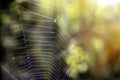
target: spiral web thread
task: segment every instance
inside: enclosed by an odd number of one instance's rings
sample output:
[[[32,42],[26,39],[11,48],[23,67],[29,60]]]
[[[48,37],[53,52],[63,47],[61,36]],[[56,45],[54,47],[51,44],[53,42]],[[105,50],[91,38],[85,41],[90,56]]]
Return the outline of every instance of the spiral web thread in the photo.
[[[23,72],[20,74],[21,80],[57,80],[70,80],[66,78],[66,73],[65,75],[60,72],[61,69],[63,73],[64,72],[66,72],[62,69],[65,63],[59,59],[57,63],[56,60],[64,56],[66,54],[62,52],[61,53],[56,55],[55,53],[57,52],[56,49],[56,34],[57,34],[56,30],[57,28],[55,24],[56,24],[56,18],[54,18],[51,16],[47,15],[47,16],[42,13],[37,12],[28,8],[23,5],[19,5],[18,3],[18,10],[20,25],[21,23],[22,34],[14,36],[17,38],[21,37],[23,37],[19,39],[19,45],[24,44],[24,45],[17,47],[16,46],[16,51],[20,51],[16,54],[19,54],[19,56],[22,60],[22,62],[20,65],[18,60],[18,64],[19,70]],[[25,3],[25,4],[29,4],[33,6],[33,7],[36,6],[43,7],[51,10],[52,8],[44,6],[41,5],[36,2],[45,2],[45,0],[26,0]],[[33,17],[32,18],[28,18],[27,20],[27,17],[25,18],[24,14],[28,14]],[[63,35],[59,36],[62,37],[63,37]],[[25,75],[24,77],[22,76]],[[64,45],[66,45],[65,43]],[[52,74],[52,78],[51,76]]]

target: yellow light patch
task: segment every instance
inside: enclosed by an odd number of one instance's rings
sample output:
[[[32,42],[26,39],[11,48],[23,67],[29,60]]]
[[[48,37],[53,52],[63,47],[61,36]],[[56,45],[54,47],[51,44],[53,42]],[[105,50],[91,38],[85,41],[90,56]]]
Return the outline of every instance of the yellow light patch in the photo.
[[[103,41],[101,39],[94,37],[93,37],[91,42],[94,49],[98,51],[101,51],[104,47]]]

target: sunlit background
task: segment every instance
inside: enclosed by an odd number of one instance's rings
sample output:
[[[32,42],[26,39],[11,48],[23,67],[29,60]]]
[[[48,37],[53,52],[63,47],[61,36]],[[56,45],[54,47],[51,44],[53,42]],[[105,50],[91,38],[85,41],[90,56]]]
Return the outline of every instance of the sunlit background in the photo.
[[[1,22],[0,26],[1,35],[0,33],[1,39],[0,38],[1,43],[2,52],[1,55],[1,64],[2,76],[1,76],[3,80],[120,80],[120,0],[2,0],[0,3],[0,16]]]

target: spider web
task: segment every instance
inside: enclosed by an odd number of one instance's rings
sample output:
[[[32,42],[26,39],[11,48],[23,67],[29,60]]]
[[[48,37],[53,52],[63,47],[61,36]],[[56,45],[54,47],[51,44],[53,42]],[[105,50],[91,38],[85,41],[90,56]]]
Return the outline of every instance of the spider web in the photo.
[[[60,80],[70,80],[65,76],[67,75],[62,73],[64,72],[66,73],[62,68],[64,67],[65,63],[60,59],[65,55],[65,51],[60,53],[56,55],[56,44],[59,44],[56,42],[57,34],[56,18],[53,18],[53,15],[46,15],[42,13],[39,12],[39,10],[34,10],[34,7],[38,6],[48,10],[53,10],[53,8],[51,7],[43,6],[37,3],[40,2],[45,2],[45,0],[25,0],[23,5],[18,4],[18,8],[19,20],[21,25],[22,33],[19,35],[14,36],[17,38],[20,38],[19,41],[19,43],[18,45],[24,44],[24,45],[16,47],[15,50],[19,52],[17,54],[21,61],[18,61],[16,62],[19,69],[20,74],[20,79],[23,80]],[[29,8],[25,6],[23,6],[27,4],[31,5],[33,9]],[[24,16],[24,14],[31,16],[33,16],[29,18],[25,16]],[[62,37],[65,35],[62,35],[58,37]],[[64,45],[66,45],[66,42],[64,41],[65,42]],[[21,38],[19,37],[23,37]],[[26,76],[23,76],[24,75]]]

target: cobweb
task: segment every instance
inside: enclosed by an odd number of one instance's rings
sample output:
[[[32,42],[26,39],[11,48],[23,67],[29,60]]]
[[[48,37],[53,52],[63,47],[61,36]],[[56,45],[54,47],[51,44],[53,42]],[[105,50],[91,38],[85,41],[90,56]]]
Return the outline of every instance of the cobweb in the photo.
[[[12,73],[14,74],[16,78],[15,80],[70,80],[66,73],[67,72],[66,65],[63,59],[62,59],[66,53],[66,51],[65,50],[61,51],[58,50],[56,46],[57,44],[61,44],[60,41],[64,35],[57,35],[61,32],[59,32],[59,28],[57,25],[57,15],[55,14],[57,10],[58,9],[54,9],[54,7],[49,7],[41,5],[40,3],[45,2],[45,0],[25,0],[23,3],[19,4],[17,0],[17,6],[19,17],[20,26],[22,31],[20,34],[14,36],[18,41],[18,43],[14,50],[15,59],[15,63],[14,69],[16,70]],[[40,10],[38,9],[44,9],[52,13],[50,14],[46,14]],[[66,41],[62,41],[64,42],[63,45],[63,50],[65,45],[66,47]]]

